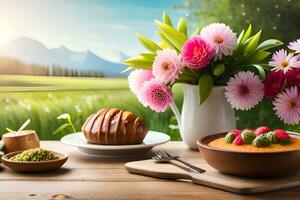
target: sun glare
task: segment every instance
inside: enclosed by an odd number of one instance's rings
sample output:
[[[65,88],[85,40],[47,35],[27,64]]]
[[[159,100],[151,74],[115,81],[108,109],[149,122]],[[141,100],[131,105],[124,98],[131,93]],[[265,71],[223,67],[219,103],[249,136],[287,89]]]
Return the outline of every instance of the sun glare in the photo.
[[[0,24],[0,44],[2,44],[9,41],[14,38],[14,34],[12,32],[9,28],[3,26],[3,24]]]

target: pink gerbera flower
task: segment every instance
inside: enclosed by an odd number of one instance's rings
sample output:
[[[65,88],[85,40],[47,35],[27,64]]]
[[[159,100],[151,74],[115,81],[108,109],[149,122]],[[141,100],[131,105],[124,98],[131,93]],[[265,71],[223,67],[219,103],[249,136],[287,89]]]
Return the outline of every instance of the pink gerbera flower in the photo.
[[[152,68],[153,74],[156,80],[158,80],[166,84],[171,83],[172,83],[177,79],[179,74],[180,74],[182,69],[184,66],[181,61],[181,56],[176,54],[178,53],[174,50],[168,49],[163,49],[165,50],[161,50],[157,51],[157,55],[153,63],[153,67]]]
[[[170,104],[173,99],[173,95],[171,89],[159,81],[155,79],[151,79],[153,80],[147,81],[145,82],[138,97],[140,102],[146,107],[148,106],[152,109],[157,112],[164,112],[168,108]]]
[[[222,55],[232,55],[233,52],[237,44],[237,38],[236,33],[233,32],[230,28],[230,27],[222,23],[213,23],[203,28],[200,34],[201,37],[206,41],[214,48],[215,52],[215,60],[220,59],[222,59]]]
[[[243,110],[248,110],[256,105],[263,99],[264,93],[263,88],[263,84],[259,78],[260,77],[256,76],[253,72],[248,71],[246,72],[243,71],[238,73],[233,77],[231,78],[230,79],[225,88],[226,91],[225,94],[229,103],[230,103],[233,108]]]
[[[271,69],[277,71],[281,70],[285,73],[291,69],[300,67],[300,62],[296,55],[295,57],[293,53],[288,54],[286,50],[282,49],[273,54],[272,59],[268,64],[275,68]]]
[[[184,62],[188,67],[196,69],[201,69],[207,66],[214,55],[214,52],[212,47],[200,37],[198,36],[194,36],[196,37],[191,38],[184,43],[182,50],[182,58]]]
[[[297,52],[300,53],[300,39],[297,40],[289,43],[288,48]]]
[[[276,110],[276,114],[284,123],[289,124],[295,124],[299,123],[300,119],[300,100],[299,91],[298,87],[294,86],[277,95],[274,102],[273,101],[274,107],[275,112]]]
[[[153,78],[152,71],[148,70],[140,69],[139,70],[135,70],[130,73],[128,77],[128,81],[129,87],[134,94],[138,94],[142,87],[145,81],[151,80]]]

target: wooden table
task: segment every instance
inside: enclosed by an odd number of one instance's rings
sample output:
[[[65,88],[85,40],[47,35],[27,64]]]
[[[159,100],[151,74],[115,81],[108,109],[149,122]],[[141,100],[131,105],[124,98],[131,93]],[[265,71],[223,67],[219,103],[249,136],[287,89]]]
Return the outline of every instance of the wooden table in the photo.
[[[106,199],[110,200],[121,199],[126,199],[130,200],[141,199],[145,200],[150,199],[180,199],[185,200],[189,199],[220,200],[236,200],[240,199],[244,200],[253,199],[270,199],[275,200],[300,199],[300,187],[276,192],[244,196],[189,183],[188,181],[173,181],[163,180],[131,174],[126,171],[123,164],[128,161],[105,160],[83,157],[76,148],[70,147],[54,141],[43,141],[42,146],[46,148],[63,152],[69,155],[69,159],[62,169],[55,172],[39,174],[21,174],[15,173],[4,167],[0,172],[0,199],[10,200],[17,199],[28,199],[32,200],[51,199]],[[168,151],[178,154],[187,159],[200,156],[198,152],[189,150],[182,142],[170,142],[156,148],[157,149],[162,148]]]

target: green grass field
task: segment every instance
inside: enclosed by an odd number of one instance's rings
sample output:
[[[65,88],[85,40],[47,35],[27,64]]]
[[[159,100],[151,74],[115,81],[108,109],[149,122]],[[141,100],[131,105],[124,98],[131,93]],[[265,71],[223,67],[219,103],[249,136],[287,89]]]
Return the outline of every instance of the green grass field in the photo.
[[[0,135],[6,132],[5,128],[17,129],[21,124],[29,118],[32,120],[29,128],[37,131],[41,139],[58,139],[72,131],[67,130],[55,135],[52,133],[64,122],[56,119],[57,116],[63,113],[70,113],[77,129],[79,131],[86,118],[93,113],[104,107],[117,107],[131,111],[144,119],[151,129],[167,133],[171,136],[172,140],[176,140],[180,139],[178,131],[169,128],[171,124],[176,124],[173,114],[170,109],[163,113],[156,113],[147,108],[145,108],[139,103],[134,95],[129,91],[126,79],[101,78],[80,78],[56,77],[19,76],[0,76]],[[262,125],[267,125],[276,128],[282,128],[299,132],[300,126],[289,126],[285,125],[277,119],[272,109],[272,105],[270,101],[263,101],[260,105],[250,111],[243,112],[239,111],[236,112],[236,117],[238,128],[255,127]],[[176,102],[180,107],[182,100],[182,94],[180,85],[174,88]]]
[[[116,107],[129,110],[143,118],[152,130],[162,131],[171,135],[172,139],[180,139],[178,132],[170,129],[169,128],[170,121],[175,121],[172,119],[173,113],[169,110],[164,113],[156,113],[144,107],[139,103],[134,95],[128,89],[127,79],[81,78],[57,77],[12,76],[0,76],[0,112],[0,133],[2,134],[6,132],[5,128],[8,127],[16,130],[26,119],[30,118],[32,122],[28,127],[37,131],[41,139],[58,139],[64,135],[70,133],[71,130],[67,130],[55,135],[52,133],[64,122],[56,119],[57,116],[63,113],[70,113],[77,129],[79,131],[86,118],[91,114],[104,107]],[[180,92],[176,92],[179,94],[176,99],[180,99]]]
[[[123,78],[84,78],[78,77],[74,78],[70,77],[60,77],[38,76],[21,76],[15,75],[17,76],[7,75],[0,75],[0,92],[44,92],[55,91],[53,92],[60,91],[91,91],[114,90],[128,90],[127,79]]]

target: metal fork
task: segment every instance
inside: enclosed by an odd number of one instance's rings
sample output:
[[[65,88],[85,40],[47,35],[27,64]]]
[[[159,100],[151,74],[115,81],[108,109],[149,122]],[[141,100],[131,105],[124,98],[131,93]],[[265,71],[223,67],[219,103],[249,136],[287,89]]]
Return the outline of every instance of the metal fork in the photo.
[[[197,171],[192,169],[184,166],[182,165],[176,164],[178,163],[171,162],[171,160],[167,160],[163,161],[165,164],[166,162],[176,166],[186,171],[191,172],[199,172]],[[156,155],[151,158],[154,159],[157,163],[157,161],[162,159],[160,156]],[[161,163],[162,163],[162,162],[158,162]]]
[[[189,163],[179,158],[181,157],[179,156],[172,155],[165,151],[163,151],[163,153],[159,151],[154,157],[153,155],[153,158],[155,161],[159,163],[168,162],[172,160],[174,160],[178,161],[187,166],[195,171],[199,172],[200,173],[204,173],[205,171],[205,170]]]

